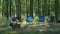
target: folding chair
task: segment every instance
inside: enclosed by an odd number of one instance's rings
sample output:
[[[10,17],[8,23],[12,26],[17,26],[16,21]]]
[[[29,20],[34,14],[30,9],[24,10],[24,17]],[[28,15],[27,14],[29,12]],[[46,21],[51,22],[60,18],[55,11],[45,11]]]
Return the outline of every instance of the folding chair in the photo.
[[[44,16],[39,16],[38,19],[38,24],[43,25],[44,25]]]
[[[54,21],[54,16],[51,16],[50,18],[50,22],[49,23],[50,27],[53,27],[54,25],[55,19]]]
[[[26,22],[27,21],[28,22],[32,22],[32,18],[33,20],[32,16],[27,16]]]
[[[26,20],[28,24],[26,24],[27,28],[29,25],[33,26],[31,24],[33,20],[32,16],[27,16]],[[25,28],[26,28],[26,27],[25,26]]]
[[[44,16],[39,16],[39,22],[44,22]]]

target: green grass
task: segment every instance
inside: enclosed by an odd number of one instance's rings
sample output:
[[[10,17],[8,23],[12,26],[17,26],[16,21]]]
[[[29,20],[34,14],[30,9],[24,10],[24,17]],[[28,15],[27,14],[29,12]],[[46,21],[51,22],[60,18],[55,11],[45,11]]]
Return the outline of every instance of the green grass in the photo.
[[[0,34],[60,34],[60,32],[58,31],[42,31],[44,32],[36,31],[14,31],[7,30],[3,31],[0,31]]]
[[[60,34],[60,29],[54,30],[50,28],[46,31],[39,31],[39,30],[27,31],[15,30],[6,29],[9,27],[9,20],[5,19],[4,18],[2,23],[4,24],[1,24],[0,22],[0,34]],[[7,30],[4,30],[5,29]]]

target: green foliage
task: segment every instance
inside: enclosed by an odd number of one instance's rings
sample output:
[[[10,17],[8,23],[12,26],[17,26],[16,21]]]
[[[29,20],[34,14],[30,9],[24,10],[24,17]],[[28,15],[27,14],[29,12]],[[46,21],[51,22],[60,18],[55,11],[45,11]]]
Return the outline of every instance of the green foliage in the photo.
[[[54,7],[55,6],[55,0],[40,0],[38,1],[38,0],[35,0],[33,1],[33,12],[35,13],[35,17],[36,15],[45,15],[46,14],[46,15],[51,15],[51,12],[55,13],[55,7]],[[30,0],[20,0],[21,3],[21,9],[20,9],[21,10],[21,15],[26,15],[27,12],[30,12]],[[15,0],[8,0],[8,12],[10,14],[10,11],[12,12],[12,14],[15,14],[17,10],[18,11],[17,9],[19,9],[16,6],[18,2],[15,2],[18,1],[18,0],[15,1]],[[2,6],[0,5],[0,7],[2,7],[3,12],[5,16],[5,14],[7,9],[6,8],[6,0],[4,0],[2,1]],[[11,10],[10,10],[10,1],[11,1]],[[38,3],[39,3],[39,6],[38,6]],[[1,1],[0,1],[1,2]],[[0,3],[1,4],[1,3]],[[1,11],[0,11],[1,12]],[[40,13],[40,14],[39,14]],[[34,14],[33,14],[34,15]]]
[[[21,18],[21,19],[24,22],[25,19],[26,19],[27,13],[30,14],[32,13],[32,11],[31,11],[31,13],[29,13],[30,12],[30,9],[32,6],[30,6],[30,0],[20,0],[20,3],[19,0],[8,0],[8,1],[7,0],[0,0],[0,13],[3,16],[3,18],[6,17],[6,15],[8,15],[8,17],[10,17],[10,14],[15,14],[18,15],[19,18]],[[37,23],[37,20],[38,18],[37,18],[38,16],[43,15],[44,17],[48,16],[49,18],[50,16],[54,16],[57,17],[56,13],[57,13],[58,10],[58,13],[60,14],[60,0],[58,0],[58,4],[57,5],[55,5],[55,1],[57,1],[57,0],[35,0],[33,1],[33,9],[32,10],[33,10],[33,17],[34,17],[33,21],[35,23],[36,22]],[[9,6],[7,7],[7,5]],[[57,10],[56,8],[58,8]],[[10,5],[10,4],[12,4]],[[57,6],[59,6],[57,7]],[[9,10],[7,11],[7,10]],[[11,11],[11,13],[10,12]],[[60,15],[59,16],[60,17]],[[32,3],[31,4],[32,4]],[[8,8],[8,9],[7,8]],[[56,9],[56,10],[55,9]]]

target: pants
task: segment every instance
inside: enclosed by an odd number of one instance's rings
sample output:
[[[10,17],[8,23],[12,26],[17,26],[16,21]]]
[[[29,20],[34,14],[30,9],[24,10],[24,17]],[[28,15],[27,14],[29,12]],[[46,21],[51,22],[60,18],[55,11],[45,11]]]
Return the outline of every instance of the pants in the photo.
[[[12,24],[9,25],[13,28],[11,29],[16,29],[16,28],[20,29],[20,24],[15,23],[17,24],[10,23]]]

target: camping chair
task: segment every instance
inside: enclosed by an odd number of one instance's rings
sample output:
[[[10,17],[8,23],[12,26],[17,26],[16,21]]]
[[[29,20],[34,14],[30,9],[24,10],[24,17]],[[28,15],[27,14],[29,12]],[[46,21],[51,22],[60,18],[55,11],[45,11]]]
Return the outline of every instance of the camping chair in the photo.
[[[32,16],[27,16],[26,20],[28,24],[26,24],[26,28],[25,26],[26,29],[29,25],[33,26],[31,24],[33,20]]]
[[[53,27],[55,20],[54,21],[54,16],[51,16],[50,18],[50,22],[49,23],[50,27]]]
[[[38,19],[39,17],[38,21],[39,23],[37,24],[42,23],[44,22],[44,16],[39,16]]]
[[[44,16],[39,16],[39,22],[44,22]]]
[[[33,20],[32,16],[27,16],[26,22],[27,21],[29,24],[33,21],[32,18]]]

